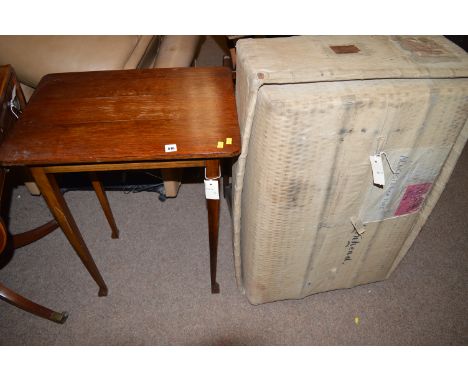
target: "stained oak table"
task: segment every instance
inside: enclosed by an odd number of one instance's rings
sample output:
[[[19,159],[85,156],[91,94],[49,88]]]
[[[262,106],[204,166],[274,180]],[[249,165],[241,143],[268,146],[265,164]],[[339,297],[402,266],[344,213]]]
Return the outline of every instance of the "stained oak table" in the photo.
[[[101,171],[167,168],[204,167],[207,179],[217,179],[220,175],[220,160],[237,156],[240,152],[240,135],[237,118],[231,73],[226,67],[212,68],[181,68],[109,71],[51,74],[43,77],[24,112],[15,126],[4,139],[0,151],[0,164],[5,167],[20,166],[28,167],[50,210],[83,263],[99,287],[99,296],[107,295],[107,287],[91,255],[55,180],[55,173],[86,172],[95,173]],[[209,235],[211,287],[212,293],[219,293],[219,287],[216,281],[216,273],[220,199],[207,199]],[[108,220],[114,220],[108,207]],[[117,230],[114,224],[113,237],[117,237]]]

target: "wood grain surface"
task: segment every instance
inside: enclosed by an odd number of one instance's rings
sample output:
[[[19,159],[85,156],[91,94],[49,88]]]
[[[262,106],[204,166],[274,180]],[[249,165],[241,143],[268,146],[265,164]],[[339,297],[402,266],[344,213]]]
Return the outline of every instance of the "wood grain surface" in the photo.
[[[0,163],[7,166],[24,165],[38,165],[192,159],[232,157],[240,153],[240,138],[231,73],[226,67],[209,68],[185,68],[130,70],[51,74],[41,80],[25,111],[14,128],[5,139],[0,150]],[[177,144],[177,152],[165,152],[166,144]],[[232,144],[226,144],[226,138],[232,138]],[[218,147],[218,142],[224,143],[222,148]]]

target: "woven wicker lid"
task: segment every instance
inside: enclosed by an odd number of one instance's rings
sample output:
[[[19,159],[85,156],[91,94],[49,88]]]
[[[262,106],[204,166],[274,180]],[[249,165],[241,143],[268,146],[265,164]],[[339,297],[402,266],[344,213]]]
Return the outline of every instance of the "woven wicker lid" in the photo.
[[[238,56],[243,59],[246,71],[257,76],[256,80],[265,83],[288,83],[364,79],[403,78],[445,78],[468,77],[468,53],[442,36],[298,36],[294,37],[240,40],[237,44]]]

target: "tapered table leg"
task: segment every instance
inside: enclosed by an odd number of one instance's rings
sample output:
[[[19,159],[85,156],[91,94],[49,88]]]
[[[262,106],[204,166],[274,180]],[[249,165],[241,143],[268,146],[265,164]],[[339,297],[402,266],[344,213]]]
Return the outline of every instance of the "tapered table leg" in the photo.
[[[219,199],[207,199],[209,234],[210,260],[211,291],[214,294],[221,292],[220,291],[219,285],[216,280],[217,268],[217,255],[218,243],[219,223],[220,201]],[[206,177],[209,179],[219,178],[219,164],[219,160],[206,160]],[[219,179],[218,180],[218,195],[219,193]]]
[[[88,249],[72,215],[58,186],[54,175],[46,173],[41,167],[35,167],[30,170],[51,212],[60,226],[70,243],[76,251],[82,262],[99,287],[98,296],[105,296],[109,293],[107,287]]]
[[[119,238],[119,231],[116,224],[110,205],[103,186],[96,173],[92,172],[90,175],[92,185],[95,192],[105,215],[108,222],[111,228],[112,233],[111,236],[113,238]]]
[[[52,321],[58,323],[63,324],[68,317],[68,312],[57,312],[45,307],[25,298],[6,287],[0,283],[0,299],[1,299],[17,307],[35,315]]]

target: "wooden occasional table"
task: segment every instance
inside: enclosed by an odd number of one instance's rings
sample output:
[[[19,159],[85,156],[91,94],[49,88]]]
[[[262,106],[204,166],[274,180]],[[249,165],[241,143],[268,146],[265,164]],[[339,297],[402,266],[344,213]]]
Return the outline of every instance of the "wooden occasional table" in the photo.
[[[107,287],[91,255],[57,184],[54,174],[60,173],[194,167],[205,167],[206,179],[217,179],[220,175],[220,161],[224,158],[236,157],[240,152],[240,135],[237,118],[231,72],[226,68],[183,68],[109,71],[51,74],[42,79],[28,105],[15,127],[6,137],[0,150],[0,164],[5,167],[14,166],[24,166],[29,168],[50,210],[83,263],[99,287],[99,296],[107,295]],[[211,288],[213,294],[219,292],[216,275],[220,199],[207,199],[209,232]],[[219,185],[212,181],[219,194]]]

